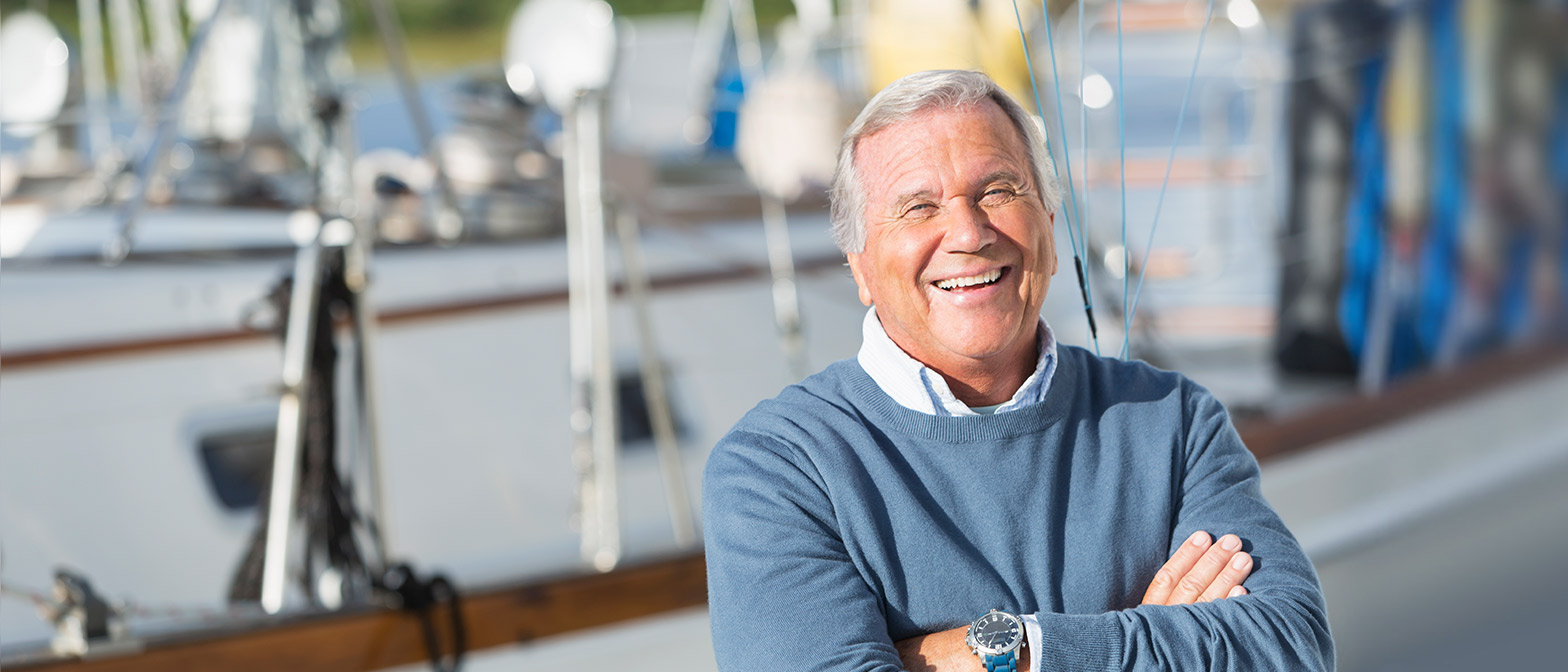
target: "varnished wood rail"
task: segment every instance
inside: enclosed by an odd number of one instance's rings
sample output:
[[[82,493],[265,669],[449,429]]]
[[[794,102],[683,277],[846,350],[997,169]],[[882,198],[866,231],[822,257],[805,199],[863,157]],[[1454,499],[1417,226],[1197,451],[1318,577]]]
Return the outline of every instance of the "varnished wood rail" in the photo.
[[[78,658],[44,658],[7,662],[6,670],[94,672],[165,672],[183,670],[338,672],[376,669],[428,660],[420,624],[414,615],[393,609],[365,609],[341,612],[282,617],[243,628],[142,640],[135,651]],[[604,573],[568,577],[464,594],[462,605],[469,651],[524,642],[706,604],[706,575],[703,557],[700,552]],[[438,610],[432,615],[449,647],[448,614]]]
[[[1427,371],[1397,380],[1376,396],[1351,395],[1282,418],[1257,420],[1240,426],[1238,430],[1244,442],[1262,463],[1440,408],[1568,365],[1568,342],[1550,342],[1487,354],[1451,370]]]

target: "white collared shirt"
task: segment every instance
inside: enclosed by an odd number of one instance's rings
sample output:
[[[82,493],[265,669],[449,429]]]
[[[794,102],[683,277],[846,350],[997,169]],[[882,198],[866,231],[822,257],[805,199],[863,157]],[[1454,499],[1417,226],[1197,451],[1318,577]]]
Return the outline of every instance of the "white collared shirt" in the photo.
[[[981,415],[956,398],[940,374],[905,353],[886,333],[873,307],[867,313],[863,322],[863,343],[856,360],[883,391],[902,406],[925,414],[950,416]],[[1057,366],[1057,346],[1053,333],[1042,317],[1038,324],[1038,356],[1035,369],[1009,400],[994,409],[994,413],[1003,413],[1039,403],[1045,399]],[[1044,636],[1035,614],[1021,614],[1025,628],[1027,649],[1024,653],[1031,658],[1031,669],[1038,670],[1041,664],[1039,644]]]
[[[863,321],[863,343],[856,360],[885,393],[902,406],[925,414],[947,416],[980,414],[954,396],[945,380],[939,373],[908,355],[886,335],[874,308],[869,309]],[[1039,321],[1038,357],[1035,369],[1008,401],[995,408],[994,413],[1003,413],[1038,403],[1045,398],[1057,365],[1057,345],[1052,332],[1042,317]]]

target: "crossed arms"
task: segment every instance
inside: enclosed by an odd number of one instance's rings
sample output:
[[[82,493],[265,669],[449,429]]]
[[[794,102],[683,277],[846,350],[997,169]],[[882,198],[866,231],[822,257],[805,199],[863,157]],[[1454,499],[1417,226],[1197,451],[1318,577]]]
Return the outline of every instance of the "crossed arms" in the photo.
[[[952,495],[941,482],[907,478],[909,462],[898,454],[831,444],[832,432],[809,422],[809,408],[786,408],[761,431],[736,430],[710,456],[704,484],[704,525],[708,540],[710,603],[716,656],[722,671],[849,670],[864,672],[979,670],[979,660],[962,646],[963,626],[989,607],[1032,610],[1043,631],[1038,648],[1043,670],[1206,669],[1212,670],[1333,669],[1333,647],[1317,577],[1301,549],[1260,494],[1257,467],[1217,402],[1201,390],[1183,395],[1186,408],[1178,464],[1161,467],[1157,451],[1146,451],[1137,465],[1117,467],[1143,474],[1113,495],[1109,508],[986,507],[981,512],[1026,515],[1047,525],[1072,521],[1009,557],[1006,542],[973,536],[930,502]],[[1072,563],[1049,570],[1037,569],[1071,556]],[[1049,482],[1035,491],[1060,491],[1070,490]],[[1228,532],[1213,544],[1204,530]],[[1119,520],[1136,529],[1123,536]],[[1239,538],[1243,551],[1228,547]]]
[[[1141,605],[1184,605],[1242,596],[1247,593],[1243,583],[1254,567],[1251,555],[1244,551],[1241,539],[1232,533],[1222,536],[1216,544],[1207,532],[1199,531],[1190,536],[1155,575],[1144,595]],[[895,645],[903,665],[909,672],[955,672],[981,670],[980,660],[964,643],[966,626],[901,640]],[[1029,672],[1031,660],[1027,652],[1019,652],[1018,672]]]

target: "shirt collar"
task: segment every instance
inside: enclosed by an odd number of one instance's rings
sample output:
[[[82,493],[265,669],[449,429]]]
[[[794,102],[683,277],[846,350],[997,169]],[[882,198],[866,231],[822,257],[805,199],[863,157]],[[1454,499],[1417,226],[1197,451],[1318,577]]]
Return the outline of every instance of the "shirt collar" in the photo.
[[[892,341],[881,325],[873,306],[863,319],[863,343],[856,360],[879,387],[895,401],[906,408],[932,415],[978,415],[971,408],[955,397],[940,374],[911,357]],[[1055,372],[1057,360],[1057,347],[1054,335],[1042,317],[1038,323],[1039,349],[1036,367],[1009,401],[997,408],[996,413],[1003,413],[1033,405],[1044,400]]]

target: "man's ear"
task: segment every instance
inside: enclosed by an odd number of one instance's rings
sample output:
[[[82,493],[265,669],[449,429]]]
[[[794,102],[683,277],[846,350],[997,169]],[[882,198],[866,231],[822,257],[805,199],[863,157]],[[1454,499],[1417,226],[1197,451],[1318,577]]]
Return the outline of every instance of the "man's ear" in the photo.
[[[868,306],[873,306],[873,298],[870,292],[869,287],[865,279],[865,272],[862,265],[862,255],[857,253],[847,253],[848,264],[857,285],[859,298],[863,305]]]

